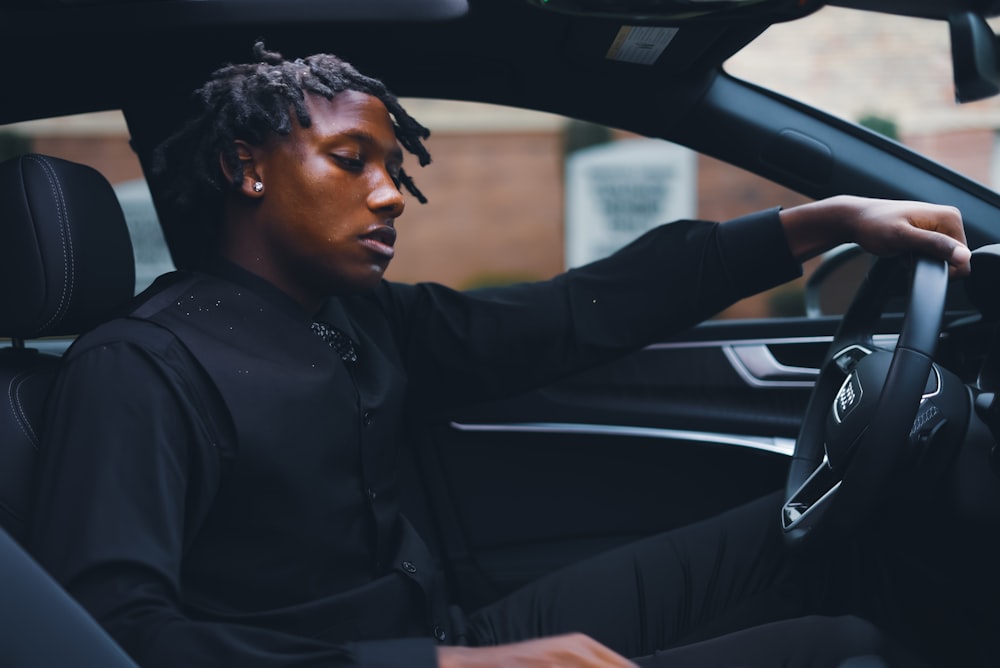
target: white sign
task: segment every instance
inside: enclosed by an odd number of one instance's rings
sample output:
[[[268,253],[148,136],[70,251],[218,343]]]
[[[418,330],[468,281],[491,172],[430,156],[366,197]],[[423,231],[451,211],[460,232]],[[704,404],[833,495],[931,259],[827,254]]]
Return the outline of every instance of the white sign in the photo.
[[[623,26],[618,32],[614,41],[606,54],[607,59],[644,65],[653,65],[678,32],[678,28]]]
[[[697,155],[689,149],[664,141],[652,139],[636,139],[603,144],[575,152],[567,158],[566,245],[566,267],[574,267],[607,256],[658,224],[695,216],[697,208]]]

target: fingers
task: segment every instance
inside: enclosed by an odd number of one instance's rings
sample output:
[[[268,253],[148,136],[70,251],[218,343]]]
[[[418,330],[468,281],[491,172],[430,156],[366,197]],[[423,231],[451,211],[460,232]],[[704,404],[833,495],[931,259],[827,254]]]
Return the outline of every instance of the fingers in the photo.
[[[957,208],[949,206],[934,206],[932,212],[926,219],[922,216],[915,218],[912,222],[915,227],[937,233],[931,242],[939,249],[938,253],[931,250],[925,252],[948,261],[953,276],[967,276],[971,269],[971,252],[967,244],[961,213]]]
[[[954,207],[910,201],[872,199],[848,195],[842,195],[782,210],[779,214],[790,250],[799,261],[804,261],[844,242],[854,242],[875,255],[894,255],[911,252],[921,253],[947,260],[954,275],[966,275],[969,271],[969,256],[961,213]]]
[[[440,668],[540,668],[552,666],[571,668],[637,668],[636,664],[589,637],[578,633],[573,633],[484,648],[442,647],[438,649],[438,659]]]
[[[946,260],[950,265],[949,269],[952,276],[967,276],[971,268],[971,252],[968,248],[961,213],[956,207],[918,203],[899,203],[916,209],[909,215],[908,222],[914,231],[915,246],[911,250]]]
[[[851,203],[856,207],[853,226],[855,241],[862,247],[876,255],[894,255],[910,252],[941,258],[949,263],[949,270],[952,276],[963,276],[969,274],[971,253],[968,248],[961,213],[955,207],[908,201],[853,199]]]
[[[956,245],[950,258],[948,259],[953,275],[962,276],[967,276],[971,271],[971,251],[967,246],[961,245]]]
[[[915,226],[906,231],[910,238],[906,244],[908,250],[921,254],[939,258],[948,262],[950,274],[954,277],[964,276],[968,275],[971,269],[971,250],[965,245],[963,233],[963,240],[959,240],[942,232],[923,229]]]

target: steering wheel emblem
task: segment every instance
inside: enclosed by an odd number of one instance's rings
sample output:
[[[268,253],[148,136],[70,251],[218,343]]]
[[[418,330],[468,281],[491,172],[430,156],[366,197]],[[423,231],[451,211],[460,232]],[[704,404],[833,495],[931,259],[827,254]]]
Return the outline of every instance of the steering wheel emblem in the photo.
[[[863,393],[861,385],[856,373],[851,373],[842,385],[836,396],[834,403],[834,417],[839,424],[860,404]]]

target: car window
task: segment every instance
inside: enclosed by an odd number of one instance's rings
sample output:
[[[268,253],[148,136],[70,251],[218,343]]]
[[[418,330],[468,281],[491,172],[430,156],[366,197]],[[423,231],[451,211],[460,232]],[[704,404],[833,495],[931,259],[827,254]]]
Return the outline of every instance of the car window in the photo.
[[[870,130],[907,147],[994,191],[1000,186],[1000,96],[961,104],[956,103],[948,22],[834,7],[826,7],[800,20],[774,24],[724,65],[728,74],[802,102]],[[843,313],[872,259],[865,253],[823,278],[824,294],[810,290],[808,312]],[[953,284],[947,307],[960,310],[968,307],[967,296]],[[995,30],[1000,24],[995,18],[989,22]]]
[[[948,22],[830,7],[793,22],[775,24],[725,64],[726,72],[880,133],[915,150],[994,190],[1000,183],[1000,147],[996,133],[1000,123],[1000,96],[956,105]]]
[[[389,270],[388,277],[403,281],[436,280],[460,289],[547,278],[563,270],[606,255],[658,223],[683,218],[724,220],[776,205],[790,206],[806,201],[802,196],[737,168],[673,144],[567,118],[487,105],[420,100],[403,100],[410,112],[433,130],[427,144],[434,161],[413,175],[430,202],[423,206],[411,201],[400,224],[399,252]],[[748,300],[727,310],[722,317],[753,317],[803,313],[800,282]]]
[[[543,279],[616,250],[655,224],[682,218],[724,220],[776,205],[789,206],[806,201],[802,196],[746,172],[673,144],[557,116],[489,105],[405,98],[406,109],[434,131],[427,143],[434,162],[424,169],[410,167],[414,179],[429,200],[424,206],[411,199],[399,224],[398,252],[386,276],[404,282],[435,281],[461,289]],[[121,201],[135,248],[138,292],[156,276],[173,268],[138,161],[128,145],[126,126],[119,112],[109,112],[11,125],[1,131],[19,150],[32,150],[89,164],[109,177]],[[738,303],[719,316],[729,318],[803,314],[802,285],[800,281]]]

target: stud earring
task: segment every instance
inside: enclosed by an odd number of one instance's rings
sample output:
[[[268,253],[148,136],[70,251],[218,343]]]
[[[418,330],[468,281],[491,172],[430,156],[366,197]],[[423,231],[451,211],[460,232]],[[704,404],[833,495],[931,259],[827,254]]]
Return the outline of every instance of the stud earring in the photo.
[[[264,188],[264,184],[260,181],[256,181],[253,185],[253,190],[258,193],[262,192]]]

